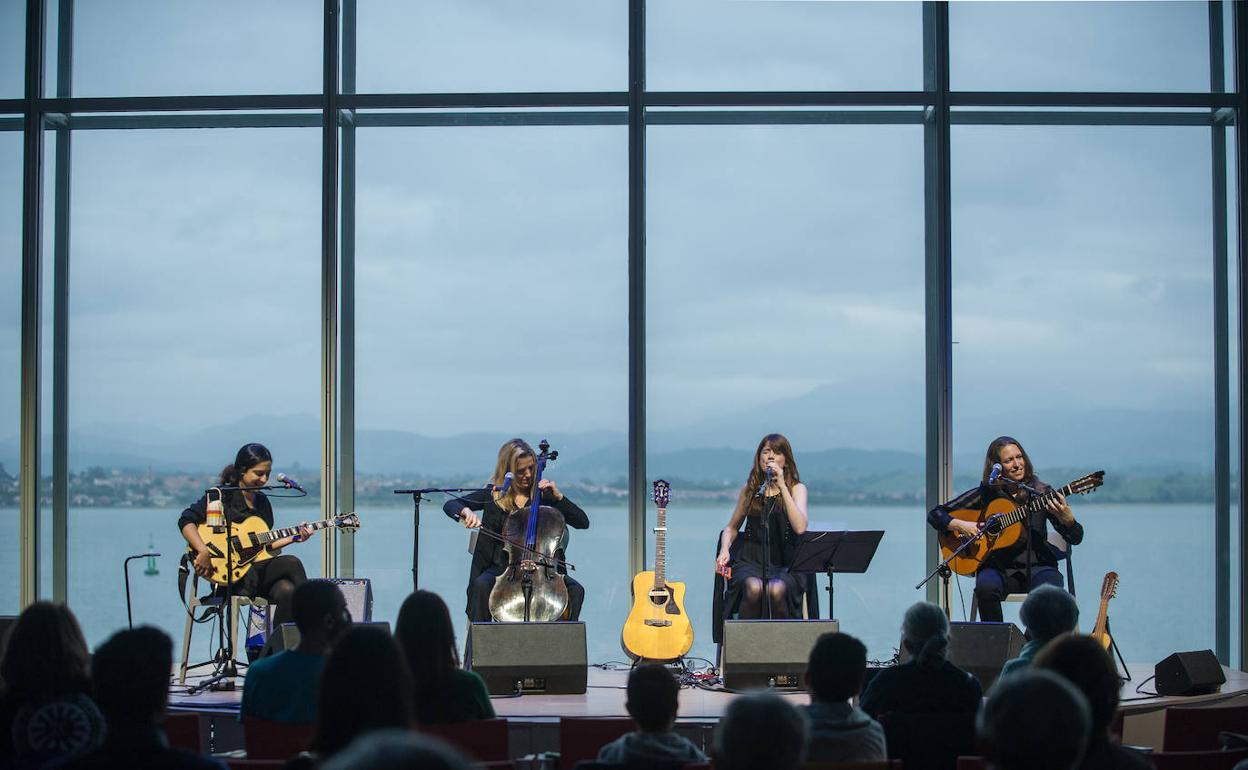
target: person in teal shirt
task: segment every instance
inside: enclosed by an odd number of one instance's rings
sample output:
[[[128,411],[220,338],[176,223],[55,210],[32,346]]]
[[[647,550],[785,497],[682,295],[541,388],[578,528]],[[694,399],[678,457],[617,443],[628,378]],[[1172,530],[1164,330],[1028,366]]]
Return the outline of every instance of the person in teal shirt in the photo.
[[[407,597],[401,607],[396,623],[395,638],[413,677],[417,724],[442,724],[494,718],[495,714],[484,682],[477,673],[460,668],[457,645],[447,605],[437,594],[419,589]]]
[[[343,594],[335,584],[320,579],[301,584],[292,595],[292,614],[301,639],[296,647],[256,661],[247,670],[240,710],[240,718],[254,717],[282,723],[315,723],[319,680],[324,661],[334,641],[350,626],[351,618]]]
[[[1075,598],[1063,589],[1048,585],[1038,587],[1027,596],[1020,609],[1020,618],[1026,627],[1029,640],[1022,648],[1018,657],[1006,661],[1002,669],[1000,678],[1028,667],[1041,649],[1058,636],[1075,630],[1078,623],[1079,611]]]

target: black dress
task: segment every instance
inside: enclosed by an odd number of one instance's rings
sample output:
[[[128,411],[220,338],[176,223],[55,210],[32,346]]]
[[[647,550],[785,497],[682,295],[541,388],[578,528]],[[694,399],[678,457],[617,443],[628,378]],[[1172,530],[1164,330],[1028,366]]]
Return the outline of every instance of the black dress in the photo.
[[[785,599],[788,618],[800,618],[803,593],[800,581],[789,571],[796,549],[798,537],[790,525],[780,494],[768,497],[752,499],[747,508],[744,524],[733,544],[731,561],[732,577],[728,582],[726,600],[728,616],[734,616],[738,611],[747,578],[756,578],[764,582],[762,618],[768,618],[766,582],[779,579],[786,587]],[[764,531],[763,519],[770,523]]]

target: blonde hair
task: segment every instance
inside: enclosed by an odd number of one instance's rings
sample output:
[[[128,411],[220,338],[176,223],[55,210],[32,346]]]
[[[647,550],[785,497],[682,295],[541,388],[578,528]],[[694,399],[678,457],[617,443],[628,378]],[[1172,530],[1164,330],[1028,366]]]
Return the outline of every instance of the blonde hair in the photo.
[[[509,472],[514,473],[520,460],[526,457],[536,458],[536,454],[531,446],[521,438],[514,438],[505,442],[499,449],[495,468],[490,483],[497,487],[501,487],[504,483],[504,477]],[[492,497],[501,510],[509,513],[517,510],[519,506],[516,501],[516,494],[522,493],[528,496],[530,489],[521,489],[514,481],[506,493],[495,491]]]

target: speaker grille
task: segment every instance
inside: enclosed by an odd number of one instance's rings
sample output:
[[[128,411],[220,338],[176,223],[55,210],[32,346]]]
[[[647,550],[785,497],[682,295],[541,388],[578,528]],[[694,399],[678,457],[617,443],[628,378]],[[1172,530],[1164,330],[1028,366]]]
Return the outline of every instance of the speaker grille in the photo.
[[[724,685],[732,689],[771,687],[789,690],[805,690],[804,678],[811,649],[821,635],[838,631],[839,623],[835,620],[725,620],[722,657]]]
[[[535,692],[555,694],[584,694],[587,689],[587,659],[585,625],[581,622],[551,622],[547,623],[472,623],[469,630],[470,658],[466,666],[481,675],[490,694],[510,694],[517,690]]]

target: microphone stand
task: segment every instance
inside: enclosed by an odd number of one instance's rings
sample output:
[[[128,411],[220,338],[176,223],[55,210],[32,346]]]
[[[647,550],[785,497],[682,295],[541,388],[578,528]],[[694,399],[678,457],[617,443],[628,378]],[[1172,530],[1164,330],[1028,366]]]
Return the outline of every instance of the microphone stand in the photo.
[[[132,555],[125,558],[123,562],[123,568],[127,606],[128,628],[133,629],[131,597],[130,585],[128,568],[130,561],[140,558],[159,557],[160,553],[151,552],[147,553]]]
[[[418,587],[420,507],[424,495],[435,493],[444,493],[451,494],[480,491],[489,487],[445,488],[395,489],[394,494],[411,494],[413,498],[414,509],[413,514],[413,527],[412,576],[412,590],[416,591]]]

